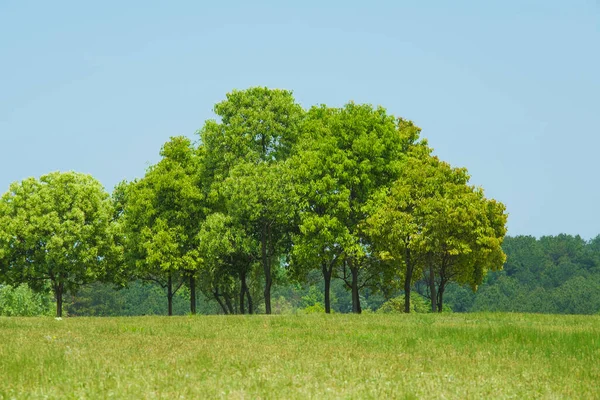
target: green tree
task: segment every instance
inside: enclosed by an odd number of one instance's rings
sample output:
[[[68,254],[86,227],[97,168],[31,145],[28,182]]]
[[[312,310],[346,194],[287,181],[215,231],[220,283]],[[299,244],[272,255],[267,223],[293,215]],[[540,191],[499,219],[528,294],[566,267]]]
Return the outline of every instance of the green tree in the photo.
[[[506,258],[501,246],[505,235],[507,218],[504,205],[494,200],[489,200],[484,197],[482,190],[468,185],[469,177],[465,169],[457,169],[434,158],[436,172],[432,179],[435,191],[422,200],[421,208],[423,212],[422,228],[425,233],[426,259],[429,269],[430,296],[432,304],[432,311],[443,311],[443,297],[447,283],[454,282],[471,286],[474,290],[482,283],[487,271],[495,271],[501,269]]]
[[[505,234],[506,215],[502,204],[485,198],[481,190],[468,185],[468,175],[465,169],[456,169],[421,150],[408,159],[398,179],[387,192],[384,197],[377,200],[380,204],[368,221],[369,229],[379,243],[381,256],[395,261],[403,266],[405,301],[405,311],[409,313],[411,288],[414,277],[428,267],[432,311],[443,310],[443,296],[446,285],[453,281],[475,287],[481,283],[487,271],[500,269],[505,259],[501,246]]]
[[[13,285],[27,284],[35,291],[44,291],[49,281],[56,300],[56,316],[61,317],[64,293],[76,292],[80,286],[107,277],[117,249],[114,244],[114,233],[111,223],[113,212],[111,200],[100,183],[90,176],[73,172],[55,172],[43,176],[39,179],[29,178],[11,185],[9,191],[0,199],[0,268],[5,281]]]
[[[271,290],[274,280],[274,269],[281,268],[284,258],[288,253],[291,245],[291,234],[294,229],[294,193],[288,171],[283,163],[271,164],[262,163],[257,165],[242,163],[232,169],[230,177],[225,181],[223,190],[227,197],[227,206],[229,214],[243,231],[243,236],[251,238],[258,244],[260,251],[259,260],[262,266],[264,277],[264,296],[265,310],[266,314],[271,314]],[[253,258],[250,253],[248,258]]]
[[[213,120],[207,121],[200,133],[202,145],[205,152],[206,180],[209,185],[208,195],[213,211],[219,211],[237,220],[236,225],[243,227],[247,235],[253,237],[260,245],[260,259],[264,275],[264,297],[266,313],[271,314],[271,289],[273,282],[273,268],[285,252],[289,225],[289,199],[281,192],[290,186],[278,175],[284,172],[280,163],[291,155],[297,138],[304,111],[295,101],[291,91],[254,87],[243,91],[235,90],[228,94],[226,99],[215,106],[214,111],[220,118],[219,122]]]
[[[114,199],[118,204],[122,203],[123,211],[121,218],[124,233],[125,259],[135,277],[156,283],[167,291],[168,315],[172,315],[172,306],[173,298],[179,289],[188,281],[190,290],[190,313],[196,313],[196,275],[200,259],[196,237],[204,218],[206,211],[200,179],[201,159],[189,139],[184,137],[174,137],[162,147],[161,153],[162,160],[150,167],[143,178],[128,185],[117,188]]]
[[[115,316],[122,315],[125,304],[125,299],[121,290],[115,290],[114,285],[110,285],[99,282],[95,282],[81,288],[77,293],[65,298],[65,305],[69,316]]]
[[[468,293],[466,287],[451,284],[447,298],[454,311],[505,311],[524,312],[593,314],[597,312],[600,304],[600,293],[597,289],[599,280],[600,253],[597,238],[588,242],[583,240],[578,236],[561,234],[554,236],[545,236],[538,239],[528,236],[506,237],[501,245],[507,257],[503,270],[489,272],[475,294]]]
[[[234,224],[234,219],[221,213],[214,213],[208,216],[198,235],[199,251],[202,256],[201,275],[202,285],[206,294],[214,297],[225,314],[233,313],[237,310],[242,314],[254,312],[255,307],[248,280],[252,275],[258,256],[259,246],[253,238],[245,234],[244,230]],[[237,304],[233,299],[233,291],[238,291],[239,295]]]
[[[546,260],[544,250],[535,237],[531,236],[518,236],[514,237],[507,237],[503,243],[503,248],[507,256],[507,260],[503,269],[509,277],[514,277],[524,284],[529,285],[535,285],[538,281],[543,272]]]
[[[407,151],[418,142],[418,128],[408,121],[397,120],[382,108],[350,103],[339,109],[323,106],[313,107],[309,112],[304,125],[297,158],[293,163],[297,179],[297,190],[302,200],[299,207],[300,223],[300,233],[296,239],[294,251],[299,261],[307,265],[320,268],[323,272],[325,283],[326,310],[329,310],[329,284],[334,268],[338,268],[339,274],[352,292],[353,312],[360,313],[360,289],[368,284],[380,272],[377,267],[383,265],[372,257],[369,239],[362,228],[367,216],[365,206],[372,195],[392,182],[399,172],[402,160]]]
[[[431,178],[436,171],[426,160],[430,159],[429,154],[410,157],[406,162],[398,178],[389,188],[385,188],[375,195],[369,205],[371,213],[366,223],[366,230],[374,241],[378,256],[382,259],[395,263],[398,267],[398,273],[402,276],[404,283],[404,305],[406,314],[410,312],[410,300],[413,277],[423,270],[426,260],[426,232],[424,228],[422,200],[432,195],[435,189]]]
[[[596,276],[592,278],[586,278],[582,276],[577,276],[565,282],[559,287],[553,290],[551,301],[555,304],[557,311],[561,313],[574,314],[596,314],[600,313],[600,277]]]
[[[309,112],[303,129],[304,137],[299,146],[300,152],[287,162],[293,172],[292,177],[299,200],[295,206],[299,217],[299,230],[293,237],[292,260],[292,268],[297,278],[302,278],[315,267],[321,270],[324,281],[324,306],[326,314],[331,312],[331,282],[334,270],[344,262],[345,251],[351,248],[355,239],[351,234],[347,225],[350,213],[349,190],[339,184],[338,176],[342,171],[339,155],[344,152],[338,148],[337,139],[331,132],[331,121],[339,114],[339,110],[322,107],[313,107]]]
[[[524,303],[526,291],[519,283],[516,279],[505,276],[500,276],[494,285],[484,286],[478,292],[472,307],[470,311],[476,311],[515,312],[524,311],[522,308]]]

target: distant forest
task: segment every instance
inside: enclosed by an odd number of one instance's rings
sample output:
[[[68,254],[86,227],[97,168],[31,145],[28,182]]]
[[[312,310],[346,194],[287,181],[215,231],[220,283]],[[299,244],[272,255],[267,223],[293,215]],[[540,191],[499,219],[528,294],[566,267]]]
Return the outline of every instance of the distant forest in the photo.
[[[508,258],[502,270],[488,273],[482,285],[475,292],[469,287],[451,284],[447,290],[445,312],[512,312],[578,314],[600,314],[600,236],[586,242],[581,237],[561,234],[557,236],[545,236],[539,239],[529,236],[505,237],[503,248]],[[94,283],[81,289],[77,295],[68,297],[65,304],[69,316],[111,316],[166,315],[167,311],[163,290],[155,286],[136,281],[126,288],[116,291],[111,284]],[[323,312],[323,289],[320,274],[314,274],[311,283],[300,285],[280,279],[274,289],[274,314]],[[54,309],[52,294],[36,295],[25,287],[15,288],[6,285],[0,289],[0,315],[53,315]],[[363,312],[402,312],[394,306],[394,299],[402,299],[402,291],[395,292],[387,300],[381,293],[373,294],[367,289],[362,297]],[[352,300],[342,281],[338,279],[332,282],[332,307],[334,312],[344,313],[352,311]],[[416,282],[415,288],[420,295],[413,297],[414,312],[431,312],[425,280]],[[215,300],[200,294],[198,298],[198,312],[204,314],[219,314],[223,312]],[[189,314],[189,293],[184,290],[175,295],[173,311],[177,316]]]

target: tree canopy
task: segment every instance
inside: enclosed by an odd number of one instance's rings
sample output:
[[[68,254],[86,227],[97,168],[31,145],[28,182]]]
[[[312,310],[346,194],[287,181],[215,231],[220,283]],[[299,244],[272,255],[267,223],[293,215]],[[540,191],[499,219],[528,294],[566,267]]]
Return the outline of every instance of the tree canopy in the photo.
[[[122,190],[123,212],[122,217],[125,241],[125,258],[132,276],[157,283],[167,291],[169,314],[172,314],[172,303],[173,297],[186,281],[190,283],[190,311],[195,314],[195,277],[201,257],[198,251],[197,240],[197,233],[205,215],[204,195],[201,189],[199,156],[188,138],[174,137],[164,145],[161,152],[162,160],[149,168],[144,178],[125,185]]]
[[[113,214],[112,203],[109,196],[99,182],[90,176],[72,172],[61,173],[55,172],[43,176],[39,179],[31,178],[12,184],[9,190],[0,200],[0,271],[5,282],[16,284],[27,283],[33,290],[42,291],[49,284],[55,295],[57,316],[61,317],[63,294],[76,291],[83,285],[106,278],[109,271],[110,261],[118,250],[114,246],[114,230],[111,223]]]

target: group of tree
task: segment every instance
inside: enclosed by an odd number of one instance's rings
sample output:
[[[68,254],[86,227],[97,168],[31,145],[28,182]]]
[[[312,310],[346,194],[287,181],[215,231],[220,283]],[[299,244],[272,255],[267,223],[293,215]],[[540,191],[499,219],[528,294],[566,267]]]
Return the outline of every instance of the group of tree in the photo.
[[[426,280],[431,311],[443,311],[445,289],[453,283],[476,289],[488,272],[500,270],[506,258],[502,248],[507,218],[503,204],[484,196],[482,189],[470,185],[468,171],[438,160],[414,123],[388,114],[385,108],[351,102],[340,108],[321,105],[304,110],[288,91],[257,87],[229,93],[214,109],[217,119],[206,121],[195,143],[185,137],[173,137],[161,148],[162,160],[149,168],[143,178],[117,185],[111,197],[93,177],[73,172],[51,174],[14,183],[0,201],[0,278],[9,285],[27,284],[33,291],[53,290],[57,315],[62,314],[64,294],[71,294],[96,281],[123,287],[138,281],[155,283],[166,292],[168,315],[173,314],[173,301],[182,290],[189,296],[189,311],[196,314],[198,291],[216,302],[223,313],[273,313],[272,287],[281,282],[305,283],[316,271],[322,276],[324,312],[331,312],[331,282],[339,280],[351,294],[351,311],[360,314],[365,291],[388,298],[402,289],[404,312],[411,311],[411,289],[421,280]]]

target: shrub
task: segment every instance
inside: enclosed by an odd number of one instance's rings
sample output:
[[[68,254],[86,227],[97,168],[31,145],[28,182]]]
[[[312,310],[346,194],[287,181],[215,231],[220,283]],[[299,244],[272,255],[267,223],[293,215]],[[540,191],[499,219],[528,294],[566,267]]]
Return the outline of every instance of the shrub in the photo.
[[[0,315],[5,316],[34,316],[53,315],[54,311],[54,305],[52,297],[49,293],[35,293],[25,284],[15,287],[6,285],[0,287]]]
[[[301,310],[303,314],[304,313],[306,314],[319,313],[325,313],[325,309],[324,305],[318,302],[312,305],[308,306]]]
[[[382,305],[377,311],[377,313],[400,313],[404,312],[404,295],[402,295],[391,299],[382,304]],[[427,313],[431,312],[431,308],[429,302],[423,297],[415,293],[411,295],[411,313]]]

